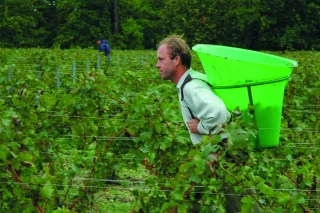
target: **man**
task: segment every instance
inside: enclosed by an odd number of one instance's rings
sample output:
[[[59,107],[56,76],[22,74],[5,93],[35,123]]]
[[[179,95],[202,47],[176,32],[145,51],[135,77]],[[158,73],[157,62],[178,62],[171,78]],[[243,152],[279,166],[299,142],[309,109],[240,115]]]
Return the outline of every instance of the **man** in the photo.
[[[105,40],[99,39],[98,38],[97,43],[99,47],[99,51],[102,52],[104,52],[107,57],[110,53],[111,51],[111,50],[110,46],[108,42],[108,40]]]
[[[223,102],[219,97],[214,94],[210,86],[206,83],[207,81],[206,75],[195,71],[190,67],[191,63],[191,58],[190,49],[183,39],[177,36],[170,36],[159,43],[157,54],[158,61],[156,65],[160,72],[161,78],[165,80],[170,80],[175,83],[178,91],[182,115],[185,123],[189,130],[192,143],[197,144],[202,141],[202,135],[217,134],[221,128],[219,127],[224,123],[225,123],[230,119],[230,115]],[[219,134],[223,139],[228,136],[224,133]]]
[[[191,140],[194,145],[202,142],[202,135],[208,135],[219,134],[221,138],[221,142],[227,142],[227,133],[220,133],[221,125],[229,121],[231,115],[226,108],[225,105],[221,99],[213,93],[212,88],[208,85],[206,75],[195,71],[190,67],[191,63],[191,56],[189,47],[181,37],[173,35],[166,38],[159,43],[157,53],[158,61],[156,65],[160,72],[161,78],[165,80],[170,80],[175,83],[178,93],[181,110],[184,121],[189,131]],[[230,213],[241,212],[241,195],[234,194],[233,190],[226,185],[226,211]],[[193,207],[192,211],[198,212],[198,207]],[[200,193],[196,193],[197,198],[199,199]],[[259,212],[255,208],[255,212]]]

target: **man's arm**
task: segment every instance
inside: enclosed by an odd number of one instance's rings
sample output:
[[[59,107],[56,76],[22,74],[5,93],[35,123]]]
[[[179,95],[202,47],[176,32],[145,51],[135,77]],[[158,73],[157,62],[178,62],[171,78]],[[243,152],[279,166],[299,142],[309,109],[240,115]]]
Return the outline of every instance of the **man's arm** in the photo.
[[[184,89],[185,96],[185,100],[190,109],[196,118],[191,120],[187,122],[189,128],[192,133],[196,133],[205,135],[206,134],[214,134],[219,130],[218,126],[228,121],[230,117],[230,114],[226,108],[224,103],[218,96],[214,94],[209,86],[205,83],[199,80],[194,80],[186,85]],[[197,124],[197,130],[193,127]]]

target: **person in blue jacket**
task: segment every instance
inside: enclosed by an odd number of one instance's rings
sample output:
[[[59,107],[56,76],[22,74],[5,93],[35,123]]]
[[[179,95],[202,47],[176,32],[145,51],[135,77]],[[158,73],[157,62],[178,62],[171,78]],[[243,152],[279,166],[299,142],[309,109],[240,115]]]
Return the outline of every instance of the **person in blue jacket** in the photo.
[[[97,43],[99,46],[99,50],[100,52],[104,52],[107,57],[110,53],[111,51],[111,48],[108,42],[108,40],[100,39],[99,40],[98,38]]]

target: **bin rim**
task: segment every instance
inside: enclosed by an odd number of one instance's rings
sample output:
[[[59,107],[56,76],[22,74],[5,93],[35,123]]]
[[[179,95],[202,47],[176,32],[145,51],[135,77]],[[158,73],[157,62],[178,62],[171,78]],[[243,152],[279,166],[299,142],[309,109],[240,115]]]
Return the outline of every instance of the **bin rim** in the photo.
[[[244,83],[242,84],[224,85],[217,85],[213,84],[213,89],[229,89],[245,87],[257,86],[262,85],[275,83],[288,80],[291,76],[290,74],[289,76],[287,76],[280,78],[269,80],[253,82]]]
[[[241,48],[228,46],[211,44],[197,44],[192,47],[192,48],[195,52],[199,52],[204,54],[221,58],[225,58],[224,56],[214,55],[211,54],[206,51],[200,51],[196,48],[201,48],[199,47],[204,46],[219,47],[236,50],[249,52],[270,57],[277,58],[286,61],[292,65],[277,65],[269,63],[263,63],[246,60],[243,60],[230,57],[231,60],[246,62],[257,64],[261,64],[270,66],[279,67],[287,67],[294,68],[298,66],[298,62],[294,60],[279,56],[274,55],[272,54],[260,52],[258,51]]]

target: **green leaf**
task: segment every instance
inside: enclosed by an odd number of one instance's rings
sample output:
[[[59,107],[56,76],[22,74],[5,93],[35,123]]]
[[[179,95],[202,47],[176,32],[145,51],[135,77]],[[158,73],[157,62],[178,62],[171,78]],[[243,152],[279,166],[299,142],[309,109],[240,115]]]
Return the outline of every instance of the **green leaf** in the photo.
[[[30,80],[34,80],[35,78],[35,76],[30,74],[27,74],[26,77]]]
[[[58,208],[57,210],[53,210],[52,213],[69,213],[70,211],[67,207],[63,206],[62,208]]]
[[[192,167],[193,164],[191,163],[184,163],[180,165],[179,170],[179,171],[183,173],[187,172],[187,170],[191,167]]]
[[[193,172],[191,172],[190,176],[189,181],[199,183],[201,182],[201,178],[198,176],[200,175],[198,175]]]
[[[156,133],[160,134],[162,129],[162,124],[155,124],[155,127]]]
[[[279,197],[278,202],[281,204],[286,203],[291,200],[291,195],[289,194],[281,194]]]
[[[6,154],[8,151],[6,147],[7,146],[1,145],[0,146],[0,161],[1,159],[4,163],[6,160],[7,154]]]
[[[9,151],[14,158],[17,158],[19,156],[14,153],[15,152]]]
[[[14,199],[13,195],[9,192],[8,191],[4,191],[3,198],[5,200],[7,200]]]
[[[310,119],[312,122],[316,122],[317,120],[316,116],[314,115],[310,115]]]
[[[160,149],[165,150],[172,145],[172,140],[168,137],[163,140],[162,141],[160,144]]]
[[[44,130],[40,132],[39,135],[40,138],[45,137],[43,138],[48,138],[49,136],[47,131],[45,130]]]
[[[172,204],[168,202],[167,202],[163,204],[161,208],[160,213],[161,213],[165,212],[169,207],[170,209],[170,207]]]
[[[6,153],[1,150],[0,151],[0,161],[1,159],[4,163],[6,160]]]
[[[241,200],[243,204],[242,203],[241,209],[241,213],[250,213],[252,212],[253,202],[253,198],[250,196],[246,196],[241,199]]]
[[[51,108],[54,104],[55,106],[56,101],[56,97],[53,95],[47,92],[46,92],[41,96],[40,100],[41,106],[42,106],[46,108]]]
[[[20,154],[19,152],[19,156],[21,160],[31,162],[33,161],[33,155],[32,155],[29,153],[25,152],[21,152]]]
[[[262,184],[260,188],[261,192],[267,196],[273,197],[274,195],[274,190],[270,187],[265,184]]]
[[[152,136],[152,132],[150,131],[146,131],[144,132],[143,132],[139,135],[141,140],[143,141],[150,140]]]
[[[306,200],[305,199],[304,197],[300,196],[296,199],[296,203],[299,204],[304,204]]]
[[[175,200],[179,200],[180,201],[184,199],[184,196],[183,192],[175,190],[173,193],[173,197]]]
[[[187,209],[182,205],[178,205],[178,212],[181,213],[187,213]]]
[[[48,181],[40,190],[40,196],[45,199],[49,199],[51,198],[54,191],[54,189],[53,189],[50,181]]]
[[[203,148],[202,156],[208,156],[213,150],[212,146],[208,145]]]
[[[243,188],[240,184],[240,186],[234,186],[234,188],[235,192],[239,192],[243,190]]]
[[[10,125],[11,121],[11,119],[7,118],[1,118],[3,125],[7,127]]]

